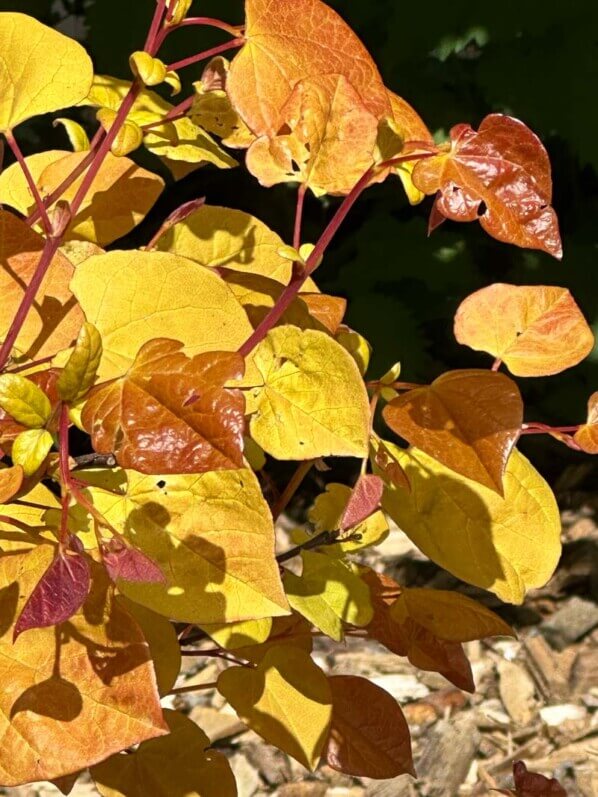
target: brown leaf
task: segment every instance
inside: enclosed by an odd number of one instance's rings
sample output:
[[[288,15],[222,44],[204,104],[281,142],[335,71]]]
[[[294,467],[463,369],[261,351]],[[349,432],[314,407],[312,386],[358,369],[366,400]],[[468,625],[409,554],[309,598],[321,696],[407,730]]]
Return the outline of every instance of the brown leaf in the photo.
[[[24,473],[21,466],[17,465],[16,466],[0,469],[0,504],[10,501],[18,492],[23,482]]]
[[[354,676],[340,675],[329,678],[333,704],[332,721],[323,756],[329,766],[338,771],[357,777],[367,777],[381,779],[392,778],[405,773],[415,775],[412,756],[409,729],[401,708],[390,694],[366,679]]]
[[[243,467],[244,398],[241,392],[224,388],[225,383],[242,375],[244,366],[241,355],[227,352],[211,352],[188,358],[181,351],[183,344],[167,339],[155,339],[142,346],[133,365],[125,376],[94,392],[84,408],[82,415],[83,424],[91,436],[95,450],[101,453],[114,453],[120,466],[137,470],[143,473],[199,473],[207,471]]]
[[[343,320],[347,306],[347,300],[343,298],[319,293],[300,293],[299,300],[305,303],[310,314],[314,318],[326,329],[334,336],[337,332]]]
[[[598,392],[594,392],[588,401],[588,409],[587,422],[579,428],[574,437],[575,441],[581,448],[585,452],[591,454],[598,454]]]
[[[419,162],[413,172],[413,181],[416,187],[428,195],[438,193],[435,204],[435,212],[455,221],[472,221],[478,219],[485,231],[499,240],[523,247],[543,250],[560,259],[562,250],[557,217],[550,204],[552,197],[552,182],[548,156],[538,137],[519,120],[499,114],[491,114],[483,120],[477,132],[466,124],[455,125],[450,132],[450,149],[435,157]]]
[[[515,761],[513,764],[513,773],[515,784],[515,791],[510,790],[506,791],[500,790],[502,794],[513,795],[516,797],[567,797],[566,791],[555,778],[548,778],[540,774],[529,772],[523,761]]]
[[[466,691],[473,692],[475,688],[471,668],[460,643],[438,639],[433,633],[409,617],[402,623],[397,622],[390,610],[402,593],[402,588],[389,577],[364,568],[360,575],[370,589],[370,595],[374,616],[367,628],[368,634],[397,655],[406,656],[413,665],[423,670],[438,672],[458,687]]]
[[[462,302],[455,316],[454,331],[457,341],[478,351],[484,351],[502,360],[515,376],[545,376],[558,373],[577,364],[589,354],[594,345],[594,336],[578,306],[567,289],[553,286],[520,286],[496,283],[473,293]]]
[[[59,252],[53,259],[15,343],[18,352],[30,359],[43,358],[54,354],[70,345],[85,319],[77,302],[69,288],[69,284],[74,272],[73,265]],[[22,300],[26,286],[30,283],[41,256],[45,240],[23,221],[8,211],[0,210],[0,340],[4,340]]]
[[[385,407],[383,414],[388,426],[411,444],[422,450],[456,472],[503,494],[502,480],[509,456],[518,438],[523,420],[523,402],[517,385],[506,375],[486,370],[469,369],[446,372],[429,386],[412,390],[396,398]]]
[[[103,569],[92,564],[93,586],[86,603],[70,620],[58,628],[39,629],[12,642],[14,622],[35,584],[54,556],[54,546],[40,545],[27,553],[1,557],[0,565],[0,680],[5,686],[0,692],[0,742],[2,749],[0,781],[7,786],[57,778],[93,764],[120,750],[167,732],[163,717],[148,649],[137,624],[121,606],[113,601]]]

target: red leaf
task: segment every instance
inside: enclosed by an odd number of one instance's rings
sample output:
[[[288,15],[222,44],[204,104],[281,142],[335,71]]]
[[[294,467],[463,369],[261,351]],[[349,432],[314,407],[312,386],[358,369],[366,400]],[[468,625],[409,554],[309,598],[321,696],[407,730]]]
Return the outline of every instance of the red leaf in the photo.
[[[550,164],[547,153],[538,137],[518,119],[494,113],[483,120],[477,132],[465,123],[452,128],[450,135],[450,149],[432,158],[420,161],[414,169],[412,177],[416,187],[427,194],[437,194],[429,229],[434,229],[442,216],[457,221],[474,221],[478,218],[485,231],[499,240],[524,247],[544,250],[559,259],[563,256],[556,214],[551,206],[552,188]]]
[[[18,636],[26,630],[57,625],[64,622],[74,615],[84,603],[89,593],[90,585],[90,568],[86,557],[80,552],[59,551],[37,584],[26,603],[15,625],[13,640],[16,640]]]
[[[547,778],[540,774],[529,772],[523,761],[515,761],[513,765],[513,773],[515,785],[515,792],[504,792],[516,795],[516,797],[567,797],[566,791],[555,778]]]
[[[160,583],[167,583],[163,572],[153,560],[140,551],[126,545],[118,539],[112,539],[103,546],[102,552],[104,565],[111,579],[115,582],[119,579],[131,582]]]
[[[341,519],[340,526],[341,532],[352,528],[365,520],[379,508],[383,490],[383,482],[381,478],[372,474],[366,474],[360,476],[351,494]]]

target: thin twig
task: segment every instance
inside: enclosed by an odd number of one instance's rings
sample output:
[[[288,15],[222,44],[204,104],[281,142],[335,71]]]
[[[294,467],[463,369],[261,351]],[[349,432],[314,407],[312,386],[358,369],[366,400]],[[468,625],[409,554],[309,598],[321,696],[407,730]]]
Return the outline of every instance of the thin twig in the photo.
[[[280,496],[272,508],[273,519],[277,520],[278,518],[286,508],[307,475],[315,463],[316,460],[311,459],[300,463]]]
[[[210,683],[174,688],[172,689],[169,694],[172,695],[189,693],[191,692],[204,690],[213,689],[217,687],[217,682],[208,682]]]
[[[295,557],[305,550],[310,550],[327,545],[331,545],[338,541],[338,531],[324,531],[317,535],[308,539],[303,543],[277,556],[276,559],[279,564],[287,561]]]
[[[47,213],[47,211],[37,186],[30,171],[25,158],[22,153],[18,144],[11,131],[6,131],[5,136],[8,143],[19,164],[24,175],[29,188],[34,198],[37,210],[42,220],[43,227],[49,236],[52,230],[52,224]]]
[[[210,58],[232,49],[238,48],[244,45],[244,39],[238,38],[222,44],[168,65],[168,71],[176,71],[199,62]]]

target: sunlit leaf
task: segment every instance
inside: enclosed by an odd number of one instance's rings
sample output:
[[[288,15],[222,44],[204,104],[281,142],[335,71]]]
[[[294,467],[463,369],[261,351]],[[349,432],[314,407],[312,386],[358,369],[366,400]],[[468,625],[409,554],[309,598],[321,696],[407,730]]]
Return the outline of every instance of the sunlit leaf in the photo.
[[[180,671],[182,658],[179,644],[174,626],[167,618],[122,596],[117,597],[117,602],[122,604],[126,610],[136,621],[140,627],[146,640],[156,677],[159,694],[163,696],[168,694],[173,687]]]
[[[127,542],[151,558],[166,576],[167,584],[119,581],[119,590],[133,600],[165,616],[185,622],[202,624],[225,623],[288,614],[288,605],[283,593],[278,566],[274,557],[274,533],[271,515],[255,475],[248,470],[210,472],[200,475],[144,476],[134,471],[127,471],[128,484],[123,495],[92,487],[89,492],[95,506],[113,526],[123,531]],[[90,527],[89,519],[77,512],[72,519],[73,531],[89,537],[94,533],[81,531]]]
[[[340,641],[343,637],[343,623],[359,626],[366,626],[372,618],[372,612],[367,585],[352,571],[350,564],[317,552],[305,551],[302,553],[303,569],[301,577],[287,571],[284,577],[284,588],[291,607],[301,614],[331,638]]]
[[[470,370],[448,371],[429,386],[412,390],[392,400],[384,409],[384,420],[393,431],[449,468],[502,494],[502,479],[509,456],[519,436],[523,419],[523,402],[516,384],[505,375],[487,370]]]
[[[522,603],[527,590],[544,585],[553,573],[560,555],[560,518],[555,499],[548,485],[524,456],[514,449],[509,459],[503,479],[504,497],[478,483],[457,474],[419,450],[404,451],[386,443],[405,471],[411,486],[411,493],[388,486],[382,500],[383,507],[398,525],[427,556],[462,580],[493,592],[503,600],[513,603]]]
[[[18,13],[0,13],[0,51],[2,55],[2,68],[0,72],[0,131],[7,131],[29,118],[75,105],[85,97],[91,87],[93,76],[93,67],[90,58],[79,43],[29,16]]]
[[[235,110],[226,91],[227,78],[230,65],[227,59],[219,56],[210,61],[205,67],[200,81],[193,83],[196,94],[190,113],[190,117],[194,123],[210,133],[219,137],[224,145],[231,148],[245,149],[256,139]]]
[[[158,176],[136,165],[132,160],[108,154],[100,167],[78,212],[65,232],[66,239],[85,240],[105,246],[128,233],[142,221],[163,191],[164,181]],[[33,176],[43,198],[53,192],[80,164],[88,156],[87,152],[64,152],[54,151],[54,157],[44,164],[44,168]],[[12,164],[0,177],[0,197],[6,196],[5,202],[26,215],[35,208],[32,195],[18,164]],[[69,202],[73,200],[85,176],[85,172],[62,193],[61,199]]]
[[[236,351],[252,331],[245,313],[226,284],[208,268],[203,268],[186,258],[160,252],[116,251],[86,259],[77,269],[72,286],[89,322],[94,324],[102,336],[103,354],[98,371],[99,378],[108,379],[121,376],[129,369],[142,345],[153,338],[167,338],[182,341],[186,356],[215,351]]]
[[[64,127],[74,152],[89,151],[90,149],[90,142],[87,134],[84,128],[78,123],[73,120],[66,118],[56,118],[53,124],[55,127],[60,124]]]
[[[543,250],[560,259],[563,255],[556,214],[550,205],[552,197],[552,185],[549,159],[540,139],[519,120],[499,114],[491,114],[483,120],[477,132],[466,124],[455,125],[450,132],[450,148],[435,157],[420,161],[413,170],[412,178],[415,186],[426,194],[438,194],[434,208],[439,219],[448,218],[457,221],[473,221],[478,219],[486,232],[501,241],[524,247]]]
[[[12,467],[0,468],[0,504],[6,503],[17,494],[20,489],[23,482],[23,478],[24,474],[21,466],[17,465]]]
[[[228,701],[245,723],[268,742],[283,750],[309,769],[314,770],[318,763],[326,738],[332,712],[331,693],[327,678],[307,653],[297,648],[284,646],[271,648],[256,668],[233,667],[222,672],[218,680],[218,690]]]
[[[390,109],[387,93],[377,69],[368,52],[345,22],[334,11],[319,0],[293,0],[283,3],[273,3],[269,0],[246,0],[245,45],[232,61],[226,88],[235,108],[254,134],[272,136],[278,134],[281,124],[281,112],[299,81],[306,79],[317,79],[324,74],[342,75],[353,87],[369,112],[379,119],[389,114]]]
[[[56,633],[54,628],[41,629],[13,640],[13,622],[54,556],[54,546],[42,545],[27,554],[0,557],[0,611],[2,636],[0,640],[0,678],[7,687],[0,692],[0,736],[3,754],[0,766],[0,778],[6,786],[56,778],[95,764],[113,753],[166,732],[147,646],[137,625],[107,591],[101,568],[94,566],[93,588],[84,606]]]
[[[498,283],[475,292],[461,303],[455,317],[455,336],[459,342],[478,351],[484,351],[502,360],[512,373],[518,376],[544,376],[558,373],[577,364],[589,354],[594,344],[594,336],[579,308],[568,290],[564,288],[544,286],[520,286]]]
[[[308,512],[309,521],[314,524],[316,533],[339,530],[354,493],[351,488],[343,484],[329,483],[326,487],[326,491],[317,497]],[[349,535],[340,535],[339,542],[325,548],[325,552],[330,553],[350,553],[382,542],[388,534],[388,524],[384,515],[381,511],[374,511],[361,521],[357,522]]]
[[[576,442],[585,453],[598,454],[598,392],[594,392],[588,401],[588,407],[587,422],[581,426],[574,436]]]
[[[374,436],[370,441],[370,455],[372,466],[376,467],[377,471],[388,484],[396,488],[401,488],[410,491],[410,486],[406,473],[395,455],[398,450],[394,445],[391,448],[387,442]]]
[[[329,677],[333,703],[332,718],[329,735],[324,753],[325,762],[334,769],[349,775],[382,779],[393,778],[405,773],[415,775],[411,750],[411,743],[408,725],[399,706],[389,693],[364,678],[347,675]]]
[[[242,647],[261,644],[269,637],[272,630],[273,621],[271,617],[258,620],[249,620],[226,624],[202,624],[202,628],[220,647],[233,650]]]
[[[52,410],[50,401],[44,392],[31,380],[18,374],[1,374],[0,379],[0,407],[19,423],[30,428],[39,428],[45,425],[50,417]]]
[[[45,571],[29,596],[18,618],[14,628],[14,639],[27,630],[43,628],[60,624],[71,618],[81,607],[87,598],[90,590],[90,567],[87,558],[77,550],[71,551],[67,550],[63,551],[57,550],[53,560]]]
[[[8,503],[2,505],[0,511],[2,516],[16,520],[19,524],[36,529],[35,533],[28,534],[22,530],[5,521],[0,521],[0,551],[4,553],[16,551],[21,552],[28,550],[40,542],[37,532],[50,526],[47,521],[48,510],[58,513],[60,504],[56,496],[44,484],[38,483],[28,490],[26,499],[31,505]],[[47,536],[55,543],[56,533],[49,531],[43,531],[41,536]],[[37,572],[38,579],[42,573]],[[0,469],[0,473],[4,473],[4,469]],[[33,581],[31,587],[35,586]]]
[[[285,132],[272,138],[263,135],[253,143],[247,152],[247,169],[266,187],[283,182],[295,181],[309,187],[317,195],[327,194],[338,195],[348,194],[363,175],[374,164],[378,125],[378,120],[350,82],[342,75],[324,75],[298,81],[280,113],[279,125]]]
[[[57,385],[58,394],[63,401],[75,403],[85,396],[94,383],[97,371],[102,354],[102,343],[100,334],[92,324],[86,322],[82,327],[73,350],[58,380]]]
[[[163,716],[171,732],[166,736],[144,742],[132,753],[120,753],[92,768],[91,774],[102,797],[148,797],[149,793],[156,797],[171,797],[174,793],[189,797],[236,797],[237,793],[234,776],[226,757],[221,753],[210,749],[210,739],[193,721],[176,711],[166,710]]]
[[[20,433],[14,440],[11,451],[11,457],[15,465],[21,466],[26,477],[33,476],[43,463],[52,447],[54,441],[50,432],[45,429],[29,429]]]
[[[53,259],[38,292],[36,300],[26,318],[15,343],[16,350],[30,359],[44,358],[71,344],[84,320],[83,315],[69,288],[69,283],[74,271],[73,266],[62,254],[57,253]],[[0,319],[0,339],[4,339],[23,298],[25,288],[31,281],[44,247],[44,239],[34,231],[23,221],[10,212],[0,210]],[[0,188],[0,202],[5,200]],[[3,176],[8,172],[1,172],[0,184]]]
[[[340,521],[340,529],[344,531],[352,528],[364,522],[379,508],[383,490],[383,483],[380,477],[370,474],[362,474],[358,479],[352,491]]]
[[[312,625],[302,615],[293,611],[289,616],[273,617],[270,632],[266,640],[258,644],[253,644],[235,649],[235,654],[251,662],[258,663],[263,660],[269,651],[274,648],[279,649],[285,646],[289,646],[293,648],[298,648],[310,655],[313,647]]]
[[[253,412],[250,424],[251,434],[264,450],[279,459],[306,459],[330,455],[361,456],[366,455],[369,430],[369,403],[364,385],[355,363],[342,347],[326,334],[310,330],[303,331],[291,325],[274,328],[256,350],[254,359],[263,381],[252,389],[247,409]]]
[[[121,467],[132,468],[144,473],[198,473],[226,468],[238,468],[243,466],[244,399],[241,391],[225,389],[225,383],[241,376],[244,370],[244,359],[237,353],[216,352],[199,354],[190,359],[181,352],[182,344],[173,340],[155,339],[143,345],[130,369],[125,376],[94,392],[85,405],[82,415],[83,425],[91,436],[95,450],[101,453],[114,453]]]

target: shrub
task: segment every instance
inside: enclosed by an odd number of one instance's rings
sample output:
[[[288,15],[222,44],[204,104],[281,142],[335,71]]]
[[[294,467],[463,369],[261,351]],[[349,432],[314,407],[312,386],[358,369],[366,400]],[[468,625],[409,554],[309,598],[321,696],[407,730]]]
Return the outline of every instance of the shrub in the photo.
[[[17,161],[0,174],[1,229],[0,392],[2,655],[0,780],[4,786],[51,778],[68,793],[79,772],[89,767],[102,795],[181,794],[224,797],[237,793],[229,764],[182,712],[162,709],[160,699],[190,688],[174,687],[183,654],[215,656],[228,664],[214,683],[190,687],[217,689],[250,728],[312,770],[321,760],[347,774],[383,778],[414,772],[408,727],[396,700],[364,677],[326,676],[310,656],[314,636],[370,638],[470,692],[475,687],[462,642],[514,632],[498,615],[460,593],[406,587],[360,563],[360,552],[385,538],[390,516],[430,559],[458,577],[515,604],[550,578],[560,554],[558,505],[545,481],[515,446],[521,434],[547,434],[578,450],[598,451],[598,393],[590,399],[588,423],[558,428],[527,421],[515,377],[550,376],[579,363],[593,347],[593,335],[570,293],[560,287],[493,284],[465,298],[454,315],[457,341],[490,356],[487,368],[449,371],[426,386],[401,381],[398,362],[379,378],[365,378],[370,350],[366,340],[343,324],[345,300],[320,293],[313,278],[356,200],[371,184],[398,177],[412,204],[434,195],[429,230],[447,220],[476,221],[498,240],[562,257],[548,158],[539,138],[520,121],[500,114],[487,115],[477,130],[462,122],[438,145],[414,109],[385,87],[369,54],[345,23],[320,0],[247,0],[244,26],[189,15],[190,0],[158,0],[143,49],[131,54],[129,79],[96,75],[82,46],[22,13],[0,13],[0,128]],[[262,185],[298,184],[296,223],[287,243],[249,214],[192,200],[175,211],[141,250],[109,248],[144,219],[164,189],[164,180],[128,157],[143,146],[178,178],[207,163],[229,170],[246,149],[246,166]],[[362,466],[353,484],[330,483],[308,512],[308,530],[295,530],[289,549],[276,554],[275,525],[313,466],[335,468],[335,457],[351,457]],[[13,131],[26,119],[76,106],[93,109],[99,125],[92,138],[75,118],[59,117],[74,151],[46,151],[23,157]],[[182,26],[220,27],[229,40],[216,47],[167,65],[158,58],[164,40]],[[315,245],[302,240],[302,215],[306,192],[343,197]],[[153,88],[181,91],[180,70],[204,61],[204,69],[190,96],[174,106]],[[285,489],[268,502],[263,493],[281,460],[298,463]],[[72,427],[84,434],[85,452],[74,456]],[[221,54],[238,50],[230,64]]]

